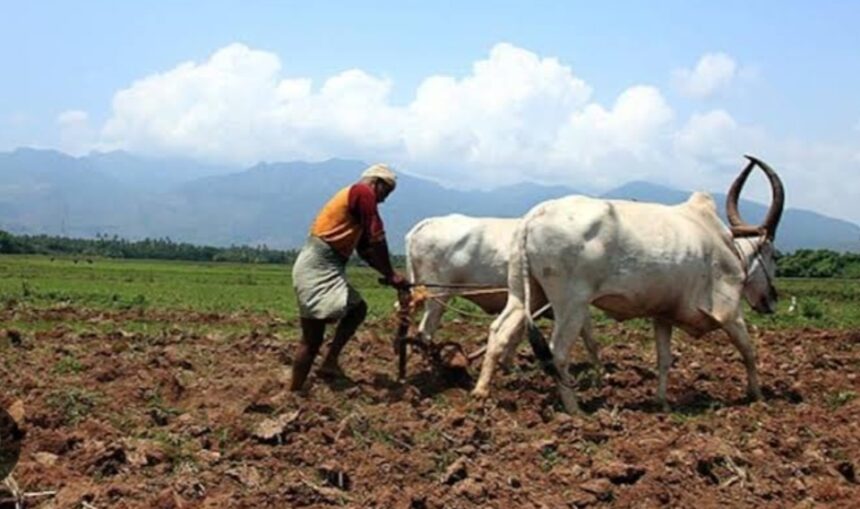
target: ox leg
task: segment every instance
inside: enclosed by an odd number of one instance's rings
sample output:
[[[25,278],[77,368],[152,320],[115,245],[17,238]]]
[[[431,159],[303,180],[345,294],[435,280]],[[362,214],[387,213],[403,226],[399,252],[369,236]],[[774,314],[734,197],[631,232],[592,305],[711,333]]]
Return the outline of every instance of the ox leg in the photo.
[[[605,370],[603,365],[599,357],[599,346],[594,337],[593,332],[590,314],[587,314],[580,334],[587,350],[591,367],[595,377],[595,382],[598,387],[602,387]]]
[[[584,344],[587,350],[592,367],[602,375],[603,371],[603,365],[599,357],[599,346],[594,337],[590,314],[589,312],[586,316],[582,327],[581,334]]]
[[[440,297],[438,300],[435,298],[427,300],[425,304],[425,312],[419,325],[419,329],[418,333],[421,339],[426,341],[430,341],[439,327],[441,322],[441,318],[445,311],[444,304],[448,299]]]
[[[522,341],[524,336],[523,332],[525,331],[525,321],[523,321],[519,329],[504,346],[503,352],[501,360],[501,364],[506,373],[512,368],[517,350],[517,348]],[[523,320],[527,317],[523,312]]]
[[[500,363],[506,373],[511,369],[514,363],[514,359],[519,343],[518,341],[510,341],[503,354],[502,359]]]
[[[741,317],[732,322],[722,325],[742,357],[746,368],[748,379],[748,395],[753,401],[762,400],[763,398],[758,378],[756,364],[756,352],[748,333],[745,323]]]
[[[558,373],[557,385],[562,402],[566,412],[570,414],[580,413],[579,407],[574,390],[574,380],[569,373],[570,353],[573,343],[580,334],[589,320],[589,311],[587,303],[572,303],[565,312],[556,314],[556,321],[550,342],[550,347],[553,354],[553,361]]]
[[[472,392],[473,397],[483,398],[489,396],[489,384],[497,366],[506,352],[514,346],[522,335],[526,318],[524,307],[520,302],[510,297],[508,303],[502,313],[491,325],[487,348],[478,380]]]
[[[670,345],[672,330],[672,325],[667,322],[660,320],[654,320],[653,324],[654,326],[657,354],[658,370],[658,387],[657,402],[664,412],[668,412],[671,410],[666,398],[668,373],[671,362],[671,349]]]

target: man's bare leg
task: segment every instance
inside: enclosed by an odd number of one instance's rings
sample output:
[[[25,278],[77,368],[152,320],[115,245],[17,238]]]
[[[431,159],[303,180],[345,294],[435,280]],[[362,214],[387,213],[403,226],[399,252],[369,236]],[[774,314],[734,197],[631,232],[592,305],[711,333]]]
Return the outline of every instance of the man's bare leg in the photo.
[[[292,376],[290,386],[290,391],[300,391],[303,386],[324,338],[326,322],[323,320],[301,318],[302,336],[292,368]]]
[[[366,302],[362,301],[348,310],[346,315],[340,320],[335,331],[334,337],[323,362],[318,372],[323,375],[328,375],[339,376],[342,372],[338,362],[339,355],[348,341],[353,337],[356,331],[366,318],[368,308]]]

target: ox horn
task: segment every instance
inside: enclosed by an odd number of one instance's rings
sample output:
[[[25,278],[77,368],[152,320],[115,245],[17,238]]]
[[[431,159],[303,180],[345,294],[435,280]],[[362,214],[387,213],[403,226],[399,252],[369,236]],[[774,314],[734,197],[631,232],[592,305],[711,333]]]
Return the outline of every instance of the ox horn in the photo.
[[[783,184],[774,170],[764,162],[754,156],[746,155],[749,163],[731,185],[727,198],[726,211],[733,235],[738,236],[756,236],[764,234],[771,239],[775,237],[776,229],[780,221],[784,206],[784,191]],[[770,182],[772,190],[772,202],[764,221],[760,226],[754,226],[747,223],[741,218],[738,208],[738,201],[740,193],[750,173],[756,165],[762,168]]]

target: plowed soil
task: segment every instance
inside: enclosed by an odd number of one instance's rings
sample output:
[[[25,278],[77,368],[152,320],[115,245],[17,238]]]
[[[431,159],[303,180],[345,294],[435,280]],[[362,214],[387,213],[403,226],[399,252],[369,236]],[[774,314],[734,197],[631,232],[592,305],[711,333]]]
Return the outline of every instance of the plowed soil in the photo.
[[[720,332],[696,340],[676,333],[668,394],[673,411],[664,414],[653,402],[656,389],[655,348],[647,333],[615,324],[597,329],[607,370],[601,378],[590,370],[580,345],[574,353],[584,415],[569,416],[561,412],[552,380],[539,370],[525,344],[509,370],[496,378],[490,400],[476,401],[468,395],[478,364],[467,374],[434,368],[418,356],[411,357],[407,383],[397,383],[390,339],[395,324],[386,320],[365,325],[341,359],[347,377],[328,382],[312,376],[309,392],[299,396],[286,392],[297,328],[294,323],[224,315],[142,314],[134,320],[164,320],[176,324],[152,335],[123,331],[123,316],[103,317],[97,332],[76,332],[62,322],[98,320],[98,313],[66,309],[63,313],[30,311],[27,320],[50,322],[46,331],[29,333],[0,328],[0,405],[23,407],[24,449],[13,475],[23,492],[56,491],[56,495],[28,499],[28,507],[158,507],[371,507],[386,508],[491,507],[859,507],[860,499],[860,332],[818,330],[756,331],[760,370],[766,401],[749,404],[745,399],[746,376],[738,354]],[[455,321],[446,325],[448,334],[462,337],[468,350],[478,348],[486,328]],[[222,332],[200,332],[200,322]]]

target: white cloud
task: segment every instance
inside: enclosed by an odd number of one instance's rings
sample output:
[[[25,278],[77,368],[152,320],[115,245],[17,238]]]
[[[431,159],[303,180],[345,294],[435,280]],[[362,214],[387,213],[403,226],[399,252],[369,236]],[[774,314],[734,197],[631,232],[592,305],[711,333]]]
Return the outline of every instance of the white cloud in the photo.
[[[695,98],[707,98],[728,87],[738,75],[738,66],[730,56],[723,53],[709,53],[702,56],[693,69],[678,69],[673,72],[673,82],[683,95]]]
[[[675,133],[673,141],[676,154],[683,157],[688,157],[699,160],[707,160],[717,164],[729,165],[737,161],[740,154],[753,150],[762,143],[765,137],[761,131],[752,127],[739,125],[729,113],[721,109],[717,109],[703,113],[693,113],[684,125]]]
[[[743,154],[755,155],[766,161],[777,170],[786,187],[789,207],[803,208],[858,221],[860,214],[853,197],[860,185],[860,160],[852,160],[853,149],[850,145],[782,139],[775,138],[759,128],[740,124],[724,110],[715,110],[702,114],[694,114],[676,134],[673,143],[674,159],[679,167],[685,168],[685,172],[678,173],[678,187],[724,190],[744,164]],[[763,175],[757,171],[744,190],[744,197],[765,203],[769,202],[772,190]]]
[[[81,155],[87,152],[92,145],[96,140],[97,134],[90,124],[88,112],[78,110],[68,110],[61,113],[57,116],[56,122],[59,128],[59,148],[65,152],[75,155]]]
[[[568,64],[504,43],[496,45],[463,76],[434,75],[423,79],[406,105],[395,105],[390,98],[394,82],[359,69],[348,69],[317,83],[303,76],[290,76],[277,55],[235,43],[219,50],[204,61],[183,63],[170,70],[146,77],[115,93],[111,118],[101,127],[97,149],[122,148],[145,154],[174,154],[224,162],[251,164],[261,160],[317,160],[333,157],[357,158],[369,161],[385,160],[442,182],[487,187],[527,180],[564,184],[584,191],[600,191],[633,179],[647,179],[681,188],[723,190],[743,164],[742,153],[757,153],[786,174],[792,206],[804,206],[860,220],[850,190],[858,188],[857,150],[773,139],[762,129],[737,122],[727,110],[715,109],[680,119],[659,89],[642,83],[628,87],[606,106],[592,100],[592,89]],[[699,96],[717,93],[741,74],[731,57],[721,54],[704,55],[693,70],[679,72],[686,90]],[[68,112],[62,116],[65,127],[89,125],[84,112]],[[751,196],[766,200],[766,186],[750,187]],[[852,186],[830,186],[828,182],[852,182]]]
[[[243,45],[235,44],[219,50],[204,64],[186,62],[167,72],[148,76],[116,94],[113,100],[113,114],[104,127],[102,133],[102,141],[106,148],[118,147],[147,152],[185,153],[192,156],[238,160],[253,159],[262,148],[258,130],[268,131],[269,118],[276,105],[278,87],[277,76],[280,71],[280,61],[274,54],[249,49]]]
[[[272,158],[295,158],[316,159],[345,152],[357,147],[378,147],[398,142],[399,112],[387,105],[390,83],[359,70],[348,70],[326,80],[318,91],[313,92],[311,80],[303,78],[281,78],[281,60],[272,53],[252,49],[240,44],[234,44],[217,51],[203,63],[186,62],[167,72],[146,77],[114,95],[113,114],[103,129],[103,148],[120,148],[148,152],[185,154],[204,158],[246,163]]]
[[[236,43],[219,50],[203,63],[186,62],[171,70],[142,79],[114,95],[112,116],[103,128],[101,149],[122,148],[144,152],[173,153],[246,163],[264,159],[319,159],[331,156],[385,158],[424,167],[441,166],[457,172],[470,166],[466,180],[475,186],[500,178],[514,179],[525,167],[546,166],[548,153],[555,163],[593,162],[611,153],[628,153],[635,157],[648,153],[648,139],[672,114],[657,89],[637,86],[621,94],[610,111],[590,102],[591,88],[566,65],[503,42],[493,47],[486,59],[475,62],[470,73],[464,77],[430,76],[420,84],[412,101],[404,107],[393,106],[389,99],[392,83],[358,69],[347,70],[329,78],[317,88],[306,77],[283,77],[280,59],[275,55]],[[590,138],[610,146],[596,149],[593,143],[583,143]]]
[[[545,155],[555,142],[559,130],[567,121],[570,114],[585,105],[591,93],[590,87],[554,58],[541,58],[533,53],[508,44],[498,44],[492,49],[488,59],[474,63],[471,74],[461,79],[445,76],[435,76],[425,79],[418,88],[414,101],[405,109],[406,122],[403,134],[404,147],[407,159],[446,165],[469,165],[487,179],[500,178],[499,171],[520,169],[525,166],[533,167],[544,163]]]
[[[659,135],[671,120],[673,116],[673,112],[657,89],[649,86],[636,86],[628,89],[619,96],[611,110],[607,110],[598,104],[590,104],[582,110],[572,113],[567,123],[560,132],[556,148],[559,159],[572,163],[590,166],[602,157],[613,152],[627,152],[645,158],[658,142]]]
[[[860,185],[860,161],[851,159],[856,150],[855,146],[830,143],[812,143],[795,140],[768,143],[767,151],[762,150],[761,154],[773,154],[773,160],[768,162],[779,171],[785,182],[789,206],[811,209],[819,212],[849,219],[860,224],[860,213],[858,209],[856,195]],[[767,193],[762,191],[757,198],[766,199]]]

